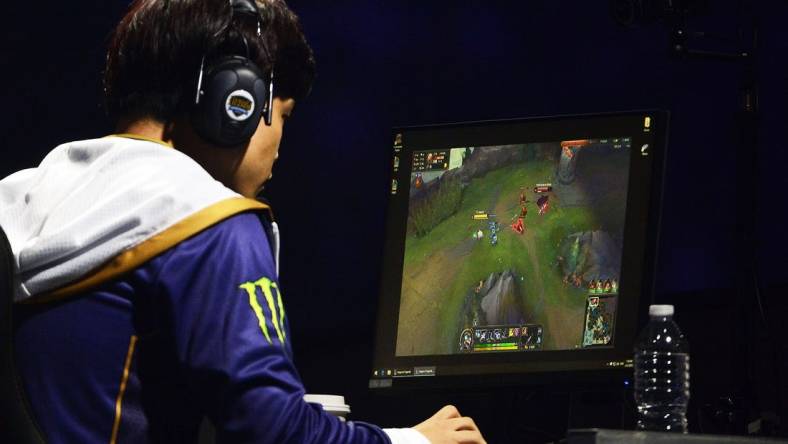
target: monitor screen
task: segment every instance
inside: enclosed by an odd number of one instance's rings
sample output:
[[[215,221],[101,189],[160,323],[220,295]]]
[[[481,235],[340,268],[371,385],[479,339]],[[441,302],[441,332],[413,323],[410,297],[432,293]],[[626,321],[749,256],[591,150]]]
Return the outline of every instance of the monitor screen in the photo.
[[[475,376],[626,368],[631,365],[632,341],[643,306],[641,299],[650,296],[657,210],[666,118],[660,111],[468,123],[395,129],[392,135],[392,173],[377,344],[371,386],[385,386],[397,379],[459,375]]]

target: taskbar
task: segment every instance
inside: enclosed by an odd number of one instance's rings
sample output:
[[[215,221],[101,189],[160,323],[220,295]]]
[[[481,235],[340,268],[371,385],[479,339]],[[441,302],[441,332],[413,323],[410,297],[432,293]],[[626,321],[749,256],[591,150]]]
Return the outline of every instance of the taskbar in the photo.
[[[449,365],[443,370],[449,370],[441,373],[437,366],[416,366],[410,367],[381,368],[373,370],[373,374],[369,384],[369,388],[383,388],[390,387],[392,379],[411,378],[419,378],[441,376],[468,376],[468,375],[451,371]],[[586,370],[603,369],[633,369],[633,359],[624,359],[622,360],[611,360],[596,362],[586,362],[584,366]],[[490,375],[494,373],[486,373]]]

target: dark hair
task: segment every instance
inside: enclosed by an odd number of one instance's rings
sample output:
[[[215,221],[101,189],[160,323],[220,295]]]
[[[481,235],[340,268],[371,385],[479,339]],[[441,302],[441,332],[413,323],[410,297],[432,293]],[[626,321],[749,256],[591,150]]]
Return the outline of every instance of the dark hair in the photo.
[[[195,93],[200,65],[203,56],[208,64],[212,57],[235,54],[245,55],[244,39],[250,57],[266,76],[274,69],[274,96],[282,98],[302,99],[308,95],[315,75],[315,63],[312,51],[306,40],[297,17],[282,0],[256,0],[262,19],[262,35],[257,37],[257,21],[241,17],[233,18],[229,0],[134,0],[129,9],[114,31],[108,50],[104,78],[105,104],[110,119],[150,117],[165,123],[179,113],[187,110]]]

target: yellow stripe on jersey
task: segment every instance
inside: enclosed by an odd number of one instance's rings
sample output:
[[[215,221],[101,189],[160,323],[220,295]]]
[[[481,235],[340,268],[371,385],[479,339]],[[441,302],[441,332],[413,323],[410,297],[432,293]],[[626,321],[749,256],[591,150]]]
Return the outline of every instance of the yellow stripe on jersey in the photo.
[[[136,335],[132,335],[130,339],[130,343],[128,348],[120,383],[119,391],[116,399],[115,410],[115,416],[109,444],[116,444],[119,430],[122,411],[122,402],[128,380],[131,365],[136,343],[138,339]]]
[[[256,200],[246,198],[234,197],[220,201],[201,210],[183,219],[160,233],[155,235],[136,246],[122,252],[102,266],[94,270],[79,280],[49,293],[35,296],[20,303],[42,303],[60,299],[85,292],[90,289],[116,278],[144,264],[144,263],[175,246],[179,243],[234,215],[248,211],[259,211],[266,210],[270,211],[270,207]]]

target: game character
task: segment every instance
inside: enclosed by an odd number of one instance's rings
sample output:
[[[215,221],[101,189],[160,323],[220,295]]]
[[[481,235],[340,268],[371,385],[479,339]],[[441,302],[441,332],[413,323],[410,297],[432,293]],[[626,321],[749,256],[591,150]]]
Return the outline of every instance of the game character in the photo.
[[[528,202],[525,190],[525,188],[521,187],[521,191],[520,193],[519,200],[520,206],[526,206],[524,205]]]
[[[606,279],[604,282],[604,284],[603,289],[605,293],[608,293],[612,291],[612,284],[610,279]]]
[[[488,226],[490,230],[490,242],[493,246],[497,245],[498,240],[497,235],[498,230],[498,226],[497,222],[493,221],[489,221]]]
[[[595,280],[592,280],[590,281],[588,286],[589,292],[593,293],[596,292],[597,288],[597,284]]]
[[[539,209],[538,212],[539,215],[543,215],[548,211],[549,207],[549,195],[544,195],[540,196],[536,203]]]
[[[611,282],[611,289],[613,293],[616,293],[618,290],[618,285],[617,280],[613,279]]]
[[[523,234],[525,229],[522,217],[518,217],[516,222],[512,224],[511,223],[511,227],[516,233],[520,234]]]
[[[476,294],[480,294],[484,284],[484,280],[480,280],[478,284],[474,289],[474,291]]]
[[[422,173],[416,173],[415,181],[414,184],[415,188],[420,189],[423,185],[424,182],[423,181]]]
[[[523,234],[525,230],[524,219],[527,214],[527,206],[523,205],[519,214],[514,216],[513,221],[516,217],[516,222],[512,223],[511,226],[512,229],[519,234]]]

